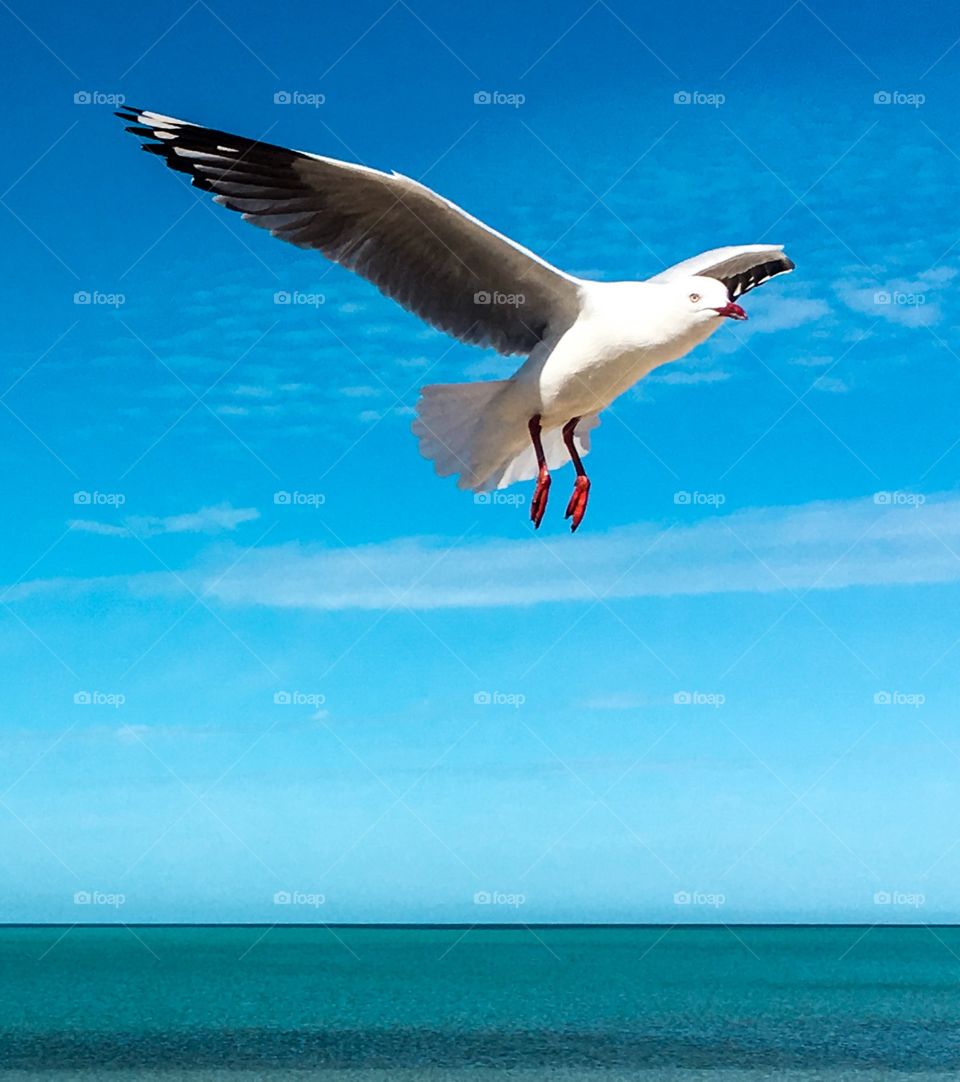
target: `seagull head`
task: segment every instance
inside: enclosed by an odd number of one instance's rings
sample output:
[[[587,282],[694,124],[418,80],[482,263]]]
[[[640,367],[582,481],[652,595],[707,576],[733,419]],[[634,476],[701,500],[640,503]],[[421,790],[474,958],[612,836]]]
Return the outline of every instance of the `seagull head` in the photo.
[[[682,304],[689,315],[698,323],[713,321],[719,318],[730,318],[738,320],[745,320],[749,317],[742,307],[731,300],[725,284],[719,280],[703,276],[690,276],[682,281],[676,283]]]

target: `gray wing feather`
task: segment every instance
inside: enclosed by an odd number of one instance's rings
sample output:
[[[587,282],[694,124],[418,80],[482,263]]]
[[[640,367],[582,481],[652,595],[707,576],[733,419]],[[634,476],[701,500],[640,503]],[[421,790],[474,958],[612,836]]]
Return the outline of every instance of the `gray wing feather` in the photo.
[[[148,140],[142,149],[162,156],[170,167],[190,175],[195,186],[213,193],[218,203],[241,213],[244,219],[295,245],[315,250],[373,282],[381,291],[435,327],[467,343],[491,347],[504,354],[527,354],[543,339],[559,336],[576,318],[580,304],[580,283],[495,231],[423,185],[406,177],[247,139],[155,113],[125,108],[116,115],[134,123],[128,130]]]

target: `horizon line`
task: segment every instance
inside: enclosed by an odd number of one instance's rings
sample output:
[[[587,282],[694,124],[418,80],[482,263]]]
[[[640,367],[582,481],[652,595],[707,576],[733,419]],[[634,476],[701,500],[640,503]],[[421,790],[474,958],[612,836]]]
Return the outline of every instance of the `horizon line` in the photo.
[[[23,928],[220,928],[316,928],[394,930],[446,930],[607,929],[689,930],[694,929],[795,929],[960,928],[960,922],[705,922],[672,923],[668,922],[391,922],[145,922],[74,922],[58,921],[54,922],[0,922],[0,930]]]

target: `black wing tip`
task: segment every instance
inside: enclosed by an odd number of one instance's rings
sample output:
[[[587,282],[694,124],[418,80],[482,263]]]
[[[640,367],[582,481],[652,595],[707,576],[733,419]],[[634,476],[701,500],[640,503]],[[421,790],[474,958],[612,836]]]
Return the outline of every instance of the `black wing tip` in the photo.
[[[130,106],[125,105],[120,109],[115,111],[113,115],[119,118],[127,121],[140,122],[142,117],[146,111]]]

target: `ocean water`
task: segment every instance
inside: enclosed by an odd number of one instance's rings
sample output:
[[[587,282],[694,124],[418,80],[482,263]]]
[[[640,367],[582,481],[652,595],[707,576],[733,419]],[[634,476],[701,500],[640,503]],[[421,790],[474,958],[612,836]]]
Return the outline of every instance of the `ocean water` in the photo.
[[[0,1073],[6,1079],[191,1079],[343,1080],[577,1079],[738,1080],[947,1079],[960,1067],[960,928],[648,928],[340,928],[284,926],[276,927],[0,927]]]

